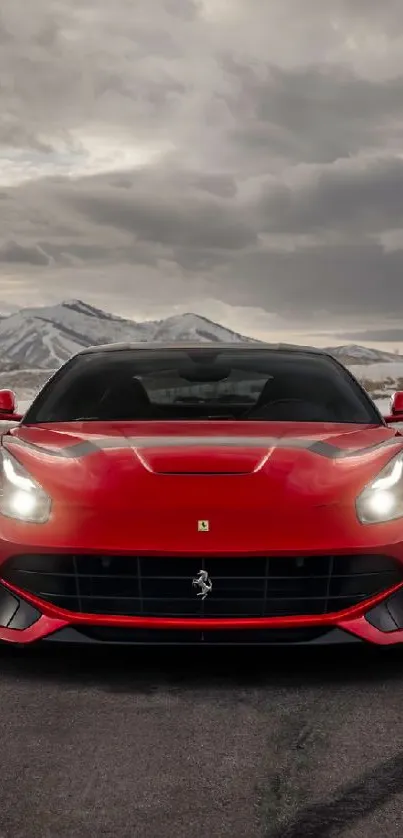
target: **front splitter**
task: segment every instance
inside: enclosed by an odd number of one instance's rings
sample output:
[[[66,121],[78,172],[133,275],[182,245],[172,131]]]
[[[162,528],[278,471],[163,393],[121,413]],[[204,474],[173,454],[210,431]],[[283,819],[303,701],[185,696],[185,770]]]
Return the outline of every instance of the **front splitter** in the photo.
[[[303,636],[301,632],[286,630],[281,634],[274,630],[258,631],[254,630],[228,631],[182,631],[168,630],[160,631],[155,629],[145,630],[137,630],[123,629],[102,631],[100,628],[84,629],[68,626],[44,638],[42,642],[46,644],[62,643],[80,645],[158,646],[169,646],[173,647],[184,646],[232,647],[249,646],[257,647],[312,646],[355,644],[362,642],[360,638],[337,628],[333,628],[320,634],[313,635],[307,632]]]

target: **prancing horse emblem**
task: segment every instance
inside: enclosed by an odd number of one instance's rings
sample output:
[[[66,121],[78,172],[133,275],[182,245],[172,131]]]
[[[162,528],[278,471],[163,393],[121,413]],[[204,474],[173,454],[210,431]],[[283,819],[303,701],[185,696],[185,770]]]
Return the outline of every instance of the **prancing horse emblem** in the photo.
[[[192,584],[195,587],[200,587],[201,589],[197,594],[197,596],[202,598],[203,601],[210,592],[211,592],[212,588],[212,582],[210,579],[206,570],[199,570],[199,576],[193,579]]]

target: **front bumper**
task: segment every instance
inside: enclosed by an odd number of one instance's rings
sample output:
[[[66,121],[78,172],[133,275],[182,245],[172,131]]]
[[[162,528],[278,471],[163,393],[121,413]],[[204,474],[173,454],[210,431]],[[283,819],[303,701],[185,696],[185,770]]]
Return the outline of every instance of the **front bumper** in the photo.
[[[180,619],[82,614],[78,615],[55,607],[2,581],[0,585],[0,641],[11,644],[26,645],[41,641],[80,644],[180,645],[235,646],[333,645],[364,641],[375,645],[388,646],[403,643],[403,583],[353,608],[333,614],[311,616],[241,619]]]

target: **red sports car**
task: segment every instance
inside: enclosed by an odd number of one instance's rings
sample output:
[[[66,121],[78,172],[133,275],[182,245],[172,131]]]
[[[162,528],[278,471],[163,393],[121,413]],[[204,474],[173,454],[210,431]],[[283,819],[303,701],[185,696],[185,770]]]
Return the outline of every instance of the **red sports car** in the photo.
[[[390,424],[403,419],[403,394],[396,394],[387,423],[357,381],[333,358],[318,351],[273,349],[257,343],[222,345],[118,345],[89,348],[68,361],[44,387],[22,420],[3,434],[0,449],[0,640],[24,645],[34,641],[153,644],[314,644],[367,641],[383,645],[403,642],[403,435]],[[0,407],[4,419],[18,420],[13,393],[0,391]]]

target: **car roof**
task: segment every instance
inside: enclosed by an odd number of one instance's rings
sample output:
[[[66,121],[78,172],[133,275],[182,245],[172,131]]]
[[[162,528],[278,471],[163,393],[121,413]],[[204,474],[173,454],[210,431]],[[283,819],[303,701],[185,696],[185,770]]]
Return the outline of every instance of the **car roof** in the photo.
[[[92,346],[83,349],[76,355],[80,356],[88,354],[109,353],[136,350],[167,351],[180,350],[196,352],[198,351],[215,350],[219,351],[224,350],[252,352],[266,350],[275,353],[299,355],[312,355],[332,358],[331,354],[315,347],[309,347],[278,344],[269,344],[257,341],[243,342],[214,342],[208,343],[179,341],[173,342],[159,342],[144,341],[135,343],[115,343]]]

